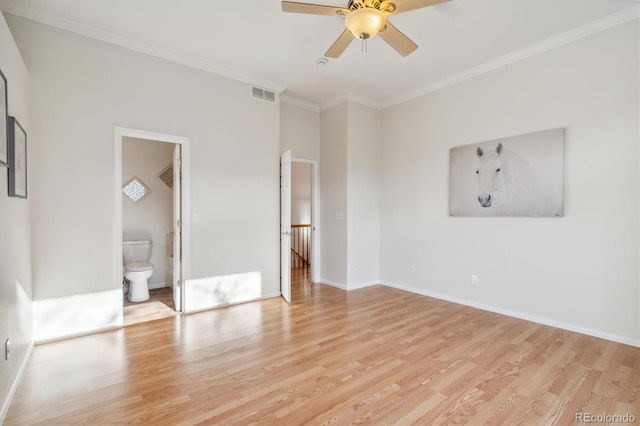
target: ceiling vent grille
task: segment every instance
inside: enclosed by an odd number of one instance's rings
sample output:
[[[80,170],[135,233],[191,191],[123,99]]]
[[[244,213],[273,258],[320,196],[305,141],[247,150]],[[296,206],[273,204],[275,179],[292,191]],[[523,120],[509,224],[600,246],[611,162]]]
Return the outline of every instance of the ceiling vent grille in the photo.
[[[264,101],[271,103],[276,103],[276,97],[275,92],[264,89],[259,87],[253,86],[252,87],[252,98]]]

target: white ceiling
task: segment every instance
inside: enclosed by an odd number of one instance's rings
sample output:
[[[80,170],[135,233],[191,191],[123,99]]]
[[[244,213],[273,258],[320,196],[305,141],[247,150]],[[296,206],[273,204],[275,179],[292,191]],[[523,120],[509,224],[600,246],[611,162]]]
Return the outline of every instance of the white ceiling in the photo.
[[[390,21],[419,45],[419,49],[406,58],[401,57],[378,37],[369,41],[367,53],[361,53],[360,42],[355,40],[339,59],[330,59],[326,66],[318,67],[316,62],[344,29],[344,19],[337,17],[284,13],[278,0],[0,0],[0,7],[4,11],[123,46],[266,87],[288,96],[323,106],[349,95],[371,105],[383,107],[484,70],[496,67],[588,34],[638,17],[639,3],[635,0],[457,0],[391,17]],[[348,0],[310,0],[316,4],[346,6]]]

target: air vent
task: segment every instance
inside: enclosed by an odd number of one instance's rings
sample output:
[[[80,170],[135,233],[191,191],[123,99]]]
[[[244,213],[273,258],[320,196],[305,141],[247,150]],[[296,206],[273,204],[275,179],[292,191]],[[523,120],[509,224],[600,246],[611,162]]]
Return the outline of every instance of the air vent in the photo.
[[[252,87],[252,98],[262,100],[271,103],[276,103],[276,96],[275,92],[264,89],[259,87],[253,86]]]
[[[264,90],[258,87],[253,86],[252,89],[252,94],[253,98],[264,100]]]
[[[264,100],[268,102],[275,103],[276,99],[275,98],[275,93],[271,91],[264,91]]]

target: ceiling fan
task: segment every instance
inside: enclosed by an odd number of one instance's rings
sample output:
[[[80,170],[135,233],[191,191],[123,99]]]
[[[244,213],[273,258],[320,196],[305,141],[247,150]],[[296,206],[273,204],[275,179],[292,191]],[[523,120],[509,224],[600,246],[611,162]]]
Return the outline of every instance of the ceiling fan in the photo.
[[[287,12],[345,17],[346,28],[324,55],[330,58],[338,58],[345,50],[354,38],[360,39],[364,42],[379,33],[381,38],[405,58],[419,47],[388,21],[387,17],[397,14],[446,2],[451,0],[350,0],[346,8],[287,1],[282,1],[282,11]]]

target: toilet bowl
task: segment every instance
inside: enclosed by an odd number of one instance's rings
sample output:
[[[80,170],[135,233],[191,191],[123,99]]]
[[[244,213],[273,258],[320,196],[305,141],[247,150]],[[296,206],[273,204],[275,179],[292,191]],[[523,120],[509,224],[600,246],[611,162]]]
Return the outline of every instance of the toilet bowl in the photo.
[[[146,263],[135,263],[126,265],[125,266],[124,272],[125,278],[130,281],[128,297],[129,301],[134,302],[140,302],[148,300],[150,297],[148,286],[148,279],[153,275],[153,266]]]
[[[148,280],[153,274],[153,265],[149,262],[151,254],[152,241],[148,240],[133,240],[131,241],[123,241],[123,269],[125,278],[130,282],[128,297],[129,301],[134,302],[140,302],[148,300],[150,298],[148,286]]]

